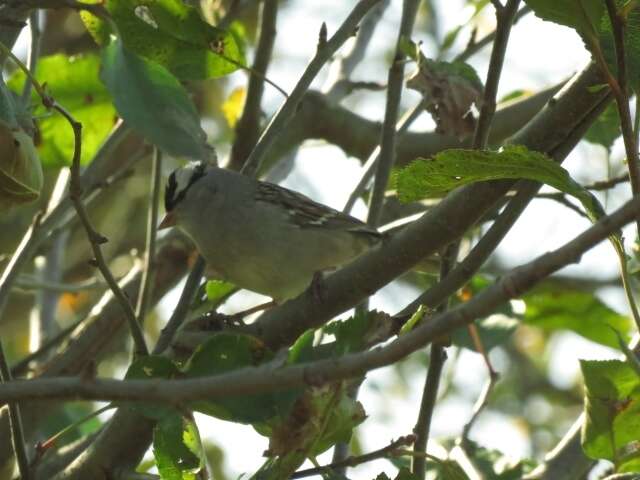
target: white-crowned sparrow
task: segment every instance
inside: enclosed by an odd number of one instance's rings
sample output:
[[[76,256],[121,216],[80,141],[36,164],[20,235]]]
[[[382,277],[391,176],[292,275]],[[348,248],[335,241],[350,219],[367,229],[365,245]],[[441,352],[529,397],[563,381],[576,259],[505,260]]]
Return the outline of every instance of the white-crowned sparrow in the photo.
[[[158,229],[176,225],[189,235],[207,262],[208,274],[228,281],[240,287],[272,297],[278,303],[298,295],[308,287],[316,273],[330,270],[343,265],[359,255],[381,239],[381,234],[357,219],[314,201],[303,195],[271,183],[258,181],[238,173],[197,162],[176,170],[169,176],[165,193],[166,215]]]

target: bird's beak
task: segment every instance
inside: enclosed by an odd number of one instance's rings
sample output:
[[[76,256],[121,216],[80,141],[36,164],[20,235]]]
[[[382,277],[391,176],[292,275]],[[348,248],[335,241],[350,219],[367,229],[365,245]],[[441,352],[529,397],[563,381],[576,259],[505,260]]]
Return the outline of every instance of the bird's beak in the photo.
[[[157,228],[157,230],[160,230],[168,228],[173,226],[176,224],[176,220],[175,216],[173,212],[167,212]]]

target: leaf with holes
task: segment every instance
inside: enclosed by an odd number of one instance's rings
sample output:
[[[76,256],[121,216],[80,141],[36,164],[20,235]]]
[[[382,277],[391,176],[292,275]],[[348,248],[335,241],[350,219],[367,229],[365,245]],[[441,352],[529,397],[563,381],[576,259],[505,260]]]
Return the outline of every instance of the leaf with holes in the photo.
[[[176,414],[164,418],[155,426],[153,436],[153,451],[159,473],[163,480],[195,480],[202,477],[198,474],[205,468],[205,456],[197,426],[194,420],[181,415]]]
[[[190,378],[217,375],[246,367],[257,366],[273,360],[274,355],[259,339],[246,335],[221,333],[216,335],[201,345],[194,353],[184,368],[185,375]],[[198,401],[191,404],[192,408],[203,413],[223,419],[243,423],[252,423],[266,420],[275,416],[286,414],[298,395],[299,390],[289,390],[262,394],[227,396],[219,399]]]
[[[180,0],[107,0],[104,5],[117,27],[117,33],[126,47],[132,52],[162,65],[179,78],[192,80],[224,76],[236,70],[245,63],[244,54],[235,34],[211,26],[202,19],[197,9]],[[89,31],[98,44],[105,45],[109,43],[111,35],[115,34],[105,22],[88,12],[82,12],[81,15]]]

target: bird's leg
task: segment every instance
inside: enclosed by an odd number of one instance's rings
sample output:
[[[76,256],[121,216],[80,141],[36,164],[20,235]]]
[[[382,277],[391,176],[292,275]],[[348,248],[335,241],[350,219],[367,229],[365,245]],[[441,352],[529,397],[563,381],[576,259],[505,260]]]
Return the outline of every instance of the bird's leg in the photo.
[[[323,303],[326,299],[326,295],[327,291],[326,286],[324,282],[324,275],[325,271],[316,271],[313,276],[309,288],[315,300],[319,303]]]

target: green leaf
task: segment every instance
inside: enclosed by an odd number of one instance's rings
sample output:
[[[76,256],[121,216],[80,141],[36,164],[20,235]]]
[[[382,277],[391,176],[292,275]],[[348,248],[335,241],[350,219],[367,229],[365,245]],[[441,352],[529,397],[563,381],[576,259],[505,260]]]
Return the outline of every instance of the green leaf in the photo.
[[[582,446],[586,455],[594,459],[606,459],[615,463],[617,472],[639,471],[640,467],[640,458],[638,446],[640,445],[640,379],[634,370],[625,362],[616,360],[600,361],[588,361],[582,360],[581,365],[585,386],[585,420],[582,433]]]
[[[190,378],[216,375],[251,366],[256,366],[273,359],[274,355],[261,341],[252,336],[227,333],[219,333],[198,347],[184,368],[185,375]],[[230,396],[213,400],[204,400],[191,403],[191,407],[197,411],[223,419],[243,423],[252,423],[264,421],[278,415],[286,414],[299,394],[299,390],[288,390],[262,394]]]
[[[116,114],[111,97],[98,77],[100,61],[98,56],[92,54],[73,56],[59,54],[41,58],[37,63],[36,78],[40,83],[46,83],[47,92],[61,105],[67,109],[77,121],[82,123],[82,141],[81,164],[88,163],[114,126]],[[48,112],[42,105],[40,97],[32,90],[31,102],[36,108],[34,113],[39,117],[38,122],[41,139],[37,147],[44,167],[58,167],[64,165],[70,165],[74,149],[74,133],[67,120],[56,112]],[[16,70],[8,81],[8,85],[16,92],[21,91],[25,81],[25,74],[20,70]]]
[[[640,9],[636,7],[628,15],[624,23],[624,33],[625,63],[629,84],[636,93],[640,90]],[[617,76],[617,59],[614,39],[611,22],[608,15],[603,15],[599,27],[599,45],[608,67],[614,76]],[[625,2],[618,0],[616,2],[619,9]]]
[[[208,301],[216,303],[226,298],[233,292],[238,288],[235,285],[221,280],[210,280],[206,282],[205,290]]]
[[[0,120],[0,208],[7,209],[17,205],[32,202],[38,199],[43,185],[43,173],[40,161],[31,137],[19,126],[12,128]]]
[[[206,142],[206,136],[200,125],[200,121],[197,111],[179,81],[161,65],[138,56],[126,49],[120,41],[114,41],[104,50],[101,77],[113,97],[117,110],[124,120],[144,135],[154,144],[171,155],[191,157],[197,159],[207,159],[212,151]]]
[[[529,324],[540,328],[546,331],[570,330],[592,341],[614,348],[619,348],[618,340],[614,331],[619,331],[627,342],[630,338],[633,328],[633,323],[631,319],[614,311],[606,305],[591,293],[565,288],[560,289],[553,286],[542,286],[528,293],[523,297],[526,307],[524,315],[524,321]]]
[[[308,330],[299,337],[289,350],[289,353],[287,361],[288,364],[296,364],[311,361],[313,357],[313,342],[315,334],[315,330]]]
[[[418,480],[420,477],[412,473],[411,472],[408,468],[404,467],[399,470],[399,471],[397,475],[394,480]]]
[[[573,180],[565,169],[542,153],[531,151],[522,146],[506,146],[501,152],[458,149],[446,150],[429,159],[419,158],[396,173],[395,182],[401,201],[409,202],[435,195],[441,195],[460,186],[481,181],[504,179],[527,179],[542,182],[577,198],[583,205],[592,220],[599,218],[603,213],[601,205],[593,195]]]
[[[324,329],[324,332],[335,336],[336,340],[334,352],[338,356],[357,351],[362,350],[370,324],[368,317],[370,313],[376,312],[358,312],[354,315],[346,320],[337,320],[327,325]]]
[[[418,46],[409,40],[402,38],[400,42],[400,49],[408,56],[417,62],[418,69],[407,81],[407,87],[416,90],[422,94],[424,107],[432,116],[436,124],[436,132],[455,136],[462,139],[472,134],[475,128],[475,121],[470,111],[473,104],[478,106],[482,98],[483,86],[481,81],[473,67],[463,62],[448,62],[429,59],[422,54]]]
[[[544,20],[551,21],[574,29],[583,34],[593,33],[598,31],[602,17],[605,11],[603,0],[525,0],[525,3],[533,10],[536,15]]]
[[[161,420],[154,428],[153,443],[153,451],[160,477],[164,480],[196,480],[204,467],[205,463],[204,451],[201,442],[197,426],[193,420],[181,415],[171,415]]]
[[[125,379],[131,380],[168,379],[176,378],[180,376],[180,372],[177,366],[169,359],[165,357],[156,355],[150,355],[138,358],[130,366],[125,375]],[[158,420],[176,414],[176,409],[170,405],[158,403],[152,403],[132,402],[127,404],[145,417]]]
[[[615,140],[621,135],[620,120],[617,107],[614,103],[610,103],[605,110],[590,127],[584,137],[586,141],[604,146],[609,151],[610,151]]]
[[[245,61],[242,49],[237,40],[237,35],[221,30],[206,23],[200,16],[197,9],[180,0],[106,0],[105,6],[115,24],[125,46],[132,52],[162,65],[179,78],[193,80],[224,76],[238,69],[238,65],[244,65]],[[89,13],[82,11],[81,16],[87,28],[99,45],[108,44],[110,34],[115,34],[106,23]]]

